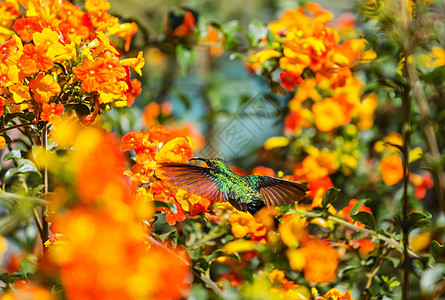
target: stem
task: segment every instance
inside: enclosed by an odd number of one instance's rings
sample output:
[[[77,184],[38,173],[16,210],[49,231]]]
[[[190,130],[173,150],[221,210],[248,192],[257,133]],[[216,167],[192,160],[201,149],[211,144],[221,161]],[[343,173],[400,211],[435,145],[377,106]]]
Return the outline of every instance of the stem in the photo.
[[[6,199],[11,199],[24,200],[36,202],[42,204],[49,204],[49,201],[44,200],[39,198],[33,197],[24,196],[6,192],[0,191],[0,194],[1,198]]]
[[[181,256],[176,253],[172,250],[161,243],[152,237],[151,236],[147,236],[147,238],[150,242],[163,249],[174,255],[180,259],[187,267],[192,268],[192,272],[193,272],[195,276],[199,277],[202,281],[208,284],[221,298],[225,298],[225,296],[223,292],[210,278],[203,274],[199,274],[194,270],[193,269],[189,262]]]
[[[354,224],[352,224],[344,220],[334,216],[330,215],[327,219],[334,222],[356,230],[377,238],[390,244],[396,249],[401,252],[403,252],[403,246],[401,245],[395,240],[369,229],[360,227]],[[323,217],[321,213],[303,211],[296,209],[297,213],[303,216],[315,218]],[[410,250],[408,249],[410,255],[415,258],[419,258],[419,256]]]
[[[48,223],[45,218],[47,209],[46,205],[42,205],[41,220],[42,218],[42,243],[43,251],[46,251],[46,247],[44,245],[45,242],[48,237],[49,233],[49,227]],[[44,169],[43,183],[44,185],[44,196],[45,198],[48,193],[48,173],[47,164],[45,164]],[[42,138],[43,146],[45,150],[46,153],[47,149],[47,142],[48,128],[48,124],[46,124],[43,128],[42,134]]]
[[[402,97],[402,125],[403,147],[402,151],[403,169],[403,187],[402,210],[402,223],[403,245],[404,263],[402,289],[402,300],[407,300],[409,297],[409,279],[411,259],[408,252],[409,236],[409,229],[407,225],[408,209],[408,201],[409,163],[409,150],[411,127],[410,121],[411,111],[411,102],[410,93],[412,89],[412,86],[405,85]],[[411,41],[411,17],[408,11],[408,0],[402,0],[401,3],[402,6],[401,11],[402,16],[400,26],[404,36],[402,43],[402,48],[405,64],[405,70],[408,74],[409,56],[413,54],[414,50],[414,46]]]
[[[413,85],[414,98],[415,98],[423,124],[422,125],[427,145],[427,150],[431,154],[432,158],[435,163],[432,170],[436,191],[439,200],[441,212],[445,212],[445,197],[444,193],[445,185],[445,174],[437,164],[436,162],[441,160],[441,154],[439,148],[435,131],[429,115],[430,109],[424,92],[421,86],[416,68],[410,63],[408,63],[406,68],[408,77]]]
[[[18,128],[25,127],[33,125],[33,123],[31,122],[27,123],[23,123],[7,127],[8,128],[4,128],[0,130],[0,134],[5,132],[9,130]]]

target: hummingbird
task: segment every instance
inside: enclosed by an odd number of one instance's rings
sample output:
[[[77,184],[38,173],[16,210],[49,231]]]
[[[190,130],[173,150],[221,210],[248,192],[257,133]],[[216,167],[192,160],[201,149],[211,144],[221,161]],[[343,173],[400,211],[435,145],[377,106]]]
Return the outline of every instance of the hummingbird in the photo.
[[[242,176],[232,172],[226,161],[220,158],[210,159],[196,157],[188,160],[191,161],[202,161],[206,163],[208,167],[203,167],[190,164],[178,163],[162,163],[159,167],[163,175],[167,176],[167,181],[181,188],[215,202],[227,201],[239,211],[248,212],[253,215],[266,206],[280,206],[287,205],[304,198],[306,193],[309,189],[304,185],[291,181],[263,175],[254,175]]]

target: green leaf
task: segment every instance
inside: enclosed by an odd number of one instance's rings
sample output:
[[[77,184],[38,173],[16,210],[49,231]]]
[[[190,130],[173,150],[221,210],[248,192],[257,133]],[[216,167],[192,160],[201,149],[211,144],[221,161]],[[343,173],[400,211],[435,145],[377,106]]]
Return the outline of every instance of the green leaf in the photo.
[[[425,271],[422,276],[420,281],[420,285],[421,289],[424,294],[431,294],[435,291],[437,287],[436,285],[438,281],[442,278],[445,273],[445,264],[437,264],[432,267],[432,268]]]
[[[427,226],[430,224],[429,219],[431,218],[431,214],[426,214],[419,212],[412,212],[407,216],[407,220],[406,221],[409,228],[415,228]]]
[[[372,214],[369,214],[371,213],[361,211],[354,215],[350,215],[352,219],[363,224],[367,227],[373,230],[375,230],[376,227],[375,220]]]
[[[6,180],[18,174],[33,173],[40,177],[41,179],[42,175],[38,169],[34,164],[30,163],[26,163],[21,166],[14,168],[9,169],[6,173],[5,176],[5,180]]]
[[[268,31],[267,28],[263,22],[256,20],[254,20],[249,24],[248,29],[248,33],[247,37],[249,41],[249,43],[251,47],[255,47],[262,38],[266,37]]]
[[[210,263],[211,262],[217,258],[220,257],[229,257],[237,259],[238,262],[241,263],[241,260],[239,254],[235,252],[229,252],[231,253],[222,250],[218,250],[216,251],[215,251],[210,255],[206,257],[206,261]]]
[[[437,261],[440,257],[444,251],[445,245],[441,245],[438,241],[434,240],[430,243],[429,249],[434,259]]]
[[[162,201],[154,200],[154,203],[156,208],[160,207],[164,207],[170,209],[172,208],[172,205],[169,203],[164,202]]]
[[[180,71],[182,75],[186,74],[192,64],[193,64],[194,60],[194,51],[189,49],[184,46],[180,44],[176,48],[176,55],[178,62],[180,66]]]
[[[369,95],[379,90],[386,88],[377,82],[372,82],[368,84],[362,89],[362,91],[360,96],[360,100],[362,100],[368,96]]]
[[[3,160],[6,161],[12,159],[20,159],[24,158],[24,152],[20,150],[12,150],[5,155]]]
[[[358,211],[366,202],[370,201],[370,199],[368,198],[363,199],[359,200],[355,206],[351,209],[350,215],[352,218],[352,215],[356,215]]]
[[[335,187],[328,189],[325,193],[322,200],[322,204],[323,208],[326,208],[329,204],[334,202],[337,198],[340,191],[340,189],[339,189]]]

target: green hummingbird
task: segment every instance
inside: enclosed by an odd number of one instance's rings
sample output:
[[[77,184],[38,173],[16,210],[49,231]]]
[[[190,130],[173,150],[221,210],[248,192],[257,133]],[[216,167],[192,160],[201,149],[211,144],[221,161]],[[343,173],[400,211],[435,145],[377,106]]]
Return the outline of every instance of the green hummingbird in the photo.
[[[178,163],[162,163],[159,167],[163,175],[167,176],[167,181],[181,188],[213,201],[227,201],[238,210],[248,212],[253,215],[265,206],[278,206],[287,205],[304,198],[306,193],[309,189],[305,186],[295,182],[263,175],[253,175],[243,176],[233,173],[226,162],[222,158],[208,159],[196,157],[188,160],[190,161],[199,160],[205,162],[208,167],[202,167],[190,164]]]

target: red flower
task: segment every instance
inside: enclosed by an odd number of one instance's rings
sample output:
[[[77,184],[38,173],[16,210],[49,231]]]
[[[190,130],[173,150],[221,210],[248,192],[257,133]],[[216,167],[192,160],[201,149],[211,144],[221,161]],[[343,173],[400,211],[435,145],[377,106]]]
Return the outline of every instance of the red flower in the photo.
[[[433,187],[434,186],[434,182],[432,178],[430,173],[427,172],[422,175],[420,175],[412,173],[410,175],[410,181],[414,184],[415,188],[415,197],[418,199],[422,199],[425,197],[427,190]]]
[[[281,86],[286,89],[290,91],[291,91],[295,88],[294,87],[302,83],[304,81],[303,80],[300,75],[289,71],[284,72],[280,73]]]
[[[33,39],[32,38],[34,32],[41,32],[43,28],[42,27],[39,23],[39,18],[37,17],[29,17],[27,18],[21,18],[15,21],[13,28],[20,37],[24,42],[29,42]]]
[[[42,107],[43,110],[41,114],[41,120],[46,121],[53,123],[54,120],[64,112],[64,107],[62,103],[57,103],[59,104],[53,103],[50,104],[44,103]]]

